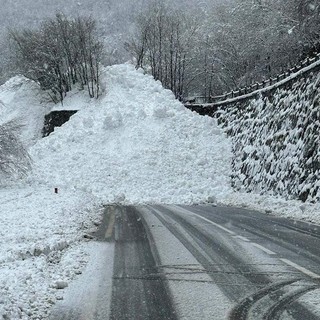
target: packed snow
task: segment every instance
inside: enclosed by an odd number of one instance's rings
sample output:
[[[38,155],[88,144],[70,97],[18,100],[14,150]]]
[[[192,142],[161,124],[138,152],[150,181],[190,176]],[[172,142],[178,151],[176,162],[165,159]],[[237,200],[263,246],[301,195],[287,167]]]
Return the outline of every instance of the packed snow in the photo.
[[[25,180],[13,181],[1,181],[0,202],[0,221],[2,241],[0,247],[0,315],[5,319],[45,319],[52,304],[63,298],[64,288],[79,274],[83,272],[85,264],[92,255],[84,243],[92,230],[96,228],[101,217],[102,204],[114,203],[131,204],[158,203],[192,204],[197,203],[216,203],[251,207],[277,214],[319,222],[318,207],[274,197],[233,192],[230,184],[231,166],[231,142],[215,120],[209,117],[202,117],[188,110],[157,82],[129,64],[106,67],[102,73],[102,96],[98,99],[89,99],[81,91],[67,95],[63,105],[53,105],[35,83],[20,76],[15,77],[0,87],[0,118],[2,122],[18,117],[22,119],[25,125],[21,138],[29,150],[33,161],[33,169]],[[41,139],[44,114],[57,109],[79,110],[68,122],[45,138]]]

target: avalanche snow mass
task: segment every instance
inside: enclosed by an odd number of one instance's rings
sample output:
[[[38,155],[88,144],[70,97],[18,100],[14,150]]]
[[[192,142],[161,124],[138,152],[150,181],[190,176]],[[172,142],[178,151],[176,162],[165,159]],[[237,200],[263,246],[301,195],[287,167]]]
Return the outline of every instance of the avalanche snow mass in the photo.
[[[225,196],[231,190],[229,182],[231,149],[228,140],[213,118],[201,117],[184,108],[182,104],[174,98],[172,92],[163,88],[159,82],[128,64],[108,67],[102,73],[104,95],[71,117],[70,121],[36,144],[30,151],[34,162],[34,169],[29,181],[60,187],[73,188],[92,193],[102,199],[106,203],[114,202],[129,203],[199,203]],[[68,108],[72,108],[73,101],[67,100]]]
[[[20,138],[28,148],[33,161],[33,170],[26,179],[18,181],[0,179],[0,232],[2,239],[0,246],[0,318],[13,319],[46,319],[53,303],[64,298],[59,287],[68,285],[73,278],[82,271],[93,252],[84,242],[86,234],[96,229],[102,216],[102,204],[118,202],[129,204],[157,202],[175,203],[214,202],[229,192],[230,150],[229,142],[217,125],[215,120],[208,117],[201,117],[184,108],[174,97],[170,91],[163,89],[160,83],[129,65],[120,65],[105,68],[101,74],[102,92],[100,99],[90,99],[81,91],[70,92],[62,105],[53,105],[35,83],[21,76],[14,77],[0,87],[0,123],[19,117],[24,125]],[[60,109],[79,110],[68,122],[45,138],[41,139],[41,132],[45,113]],[[58,194],[54,194],[54,188],[58,188]]]

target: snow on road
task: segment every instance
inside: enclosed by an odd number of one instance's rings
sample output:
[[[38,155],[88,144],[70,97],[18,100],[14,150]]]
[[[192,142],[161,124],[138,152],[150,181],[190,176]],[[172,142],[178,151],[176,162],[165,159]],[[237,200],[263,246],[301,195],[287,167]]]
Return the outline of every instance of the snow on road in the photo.
[[[150,231],[157,246],[162,273],[172,275],[167,277],[168,285],[180,320],[197,319],[214,319],[219,320],[226,319],[228,312],[233,305],[218,286],[217,284],[212,283],[212,279],[203,267],[185,246],[165,227],[158,218],[154,216],[150,210],[144,207],[138,209],[149,226],[153,226]],[[194,274],[189,271],[193,268],[198,271]],[[199,272],[202,268],[204,272]],[[161,211],[157,212],[161,215]]]
[[[13,183],[1,182],[0,197],[0,315],[5,319],[44,319],[50,306],[63,297],[63,290],[56,288],[66,286],[83,268],[88,258],[88,254],[81,244],[85,233],[91,231],[100,216],[101,204],[118,202],[123,204],[164,203],[189,204],[207,202],[216,202],[261,208],[287,215],[306,213],[306,218],[317,219],[317,215],[312,216],[312,207],[273,198],[233,193],[229,182],[231,171],[231,144],[213,118],[201,117],[184,108],[168,90],[164,90],[160,83],[129,65],[119,65],[105,68],[101,76],[103,94],[98,100],[85,98],[82,93],[69,95],[64,102],[67,109],[81,109],[66,124],[44,139],[40,139],[43,116],[51,108],[62,107],[51,105],[39,91],[35,84],[21,77],[15,77],[0,88],[0,122],[16,116],[22,117],[26,125],[21,138],[29,148],[33,161],[33,170],[25,180]],[[55,187],[59,188],[59,194],[52,192]]]
[[[58,302],[52,309],[49,319],[54,320],[75,319],[79,320],[102,319],[108,319],[110,311],[110,305],[112,293],[112,278],[113,268],[114,244],[106,242],[90,242],[81,246],[89,256],[89,260],[83,273],[72,282],[65,291],[64,299]]]
[[[21,77],[13,78],[0,88],[1,109],[0,113],[2,122],[20,115],[27,123],[21,138],[30,148],[34,169],[24,181],[3,185],[0,194],[0,230],[2,241],[0,247],[0,315],[7,319],[45,319],[50,306],[63,297],[64,288],[81,271],[88,258],[88,253],[81,244],[84,234],[92,229],[100,214],[99,210],[101,203],[119,202],[124,203],[194,203],[219,200],[231,191],[229,184],[230,160],[230,144],[213,118],[201,117],[185,109],[181,103],[175,100],[173,94],[151,78],[136,70],[130,65],[120,65],[106,68],[102,75],[104,94],[97,100],[87,100],[81,93],[69,95],[64,103],[68,109],[81,109],[69,122],[44,139],[39,140],[43,115],[49,108],[44,96],[40,94],[35,84]],[[57,186],[59,194],[52,192]]]

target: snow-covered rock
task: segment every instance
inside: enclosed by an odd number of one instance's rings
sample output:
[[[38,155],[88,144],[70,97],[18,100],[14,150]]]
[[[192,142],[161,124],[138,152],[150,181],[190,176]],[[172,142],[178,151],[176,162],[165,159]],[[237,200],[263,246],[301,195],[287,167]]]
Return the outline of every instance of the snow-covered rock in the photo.
[[[320,114],[319,110],[320,92],[320,74],[317,73],[306,78],[301,78],[294,83],[291,89],[279,89],[270,97],[262,97],[248,101],[238,103],[221,111],[220,119],[224,124],[226,130],[233,140],[233,184],[239,190],[246,190],[252,192],[282,196],[283,198],[313,201],[320,201]]]

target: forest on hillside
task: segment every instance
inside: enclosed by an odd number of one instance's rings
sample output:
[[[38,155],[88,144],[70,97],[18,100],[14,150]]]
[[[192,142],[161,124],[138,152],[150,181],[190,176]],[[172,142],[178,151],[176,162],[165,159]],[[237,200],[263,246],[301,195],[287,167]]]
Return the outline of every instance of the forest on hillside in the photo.
[[[181,99],[189,95],[214,95],[270,77],[279,73],[320,49],[320,3],[316,0],[184,0],[179,2],[160,0],[119,1],[111,0],[82,0],[65,2],[61,0],[1,0],[2,9],[0,13],[0,83],[18,71],[12,61],[11,45],[7,35],[8,28],[18,30],[25,28],[36,29],[49,17],[54,17],[57,12],[62,12],[68,17],[89,16],[96,21],[96,32],[104,45],[105,51],[103,64],[123,63],[129,60],[143,68],[175,93],[176,97]]]

